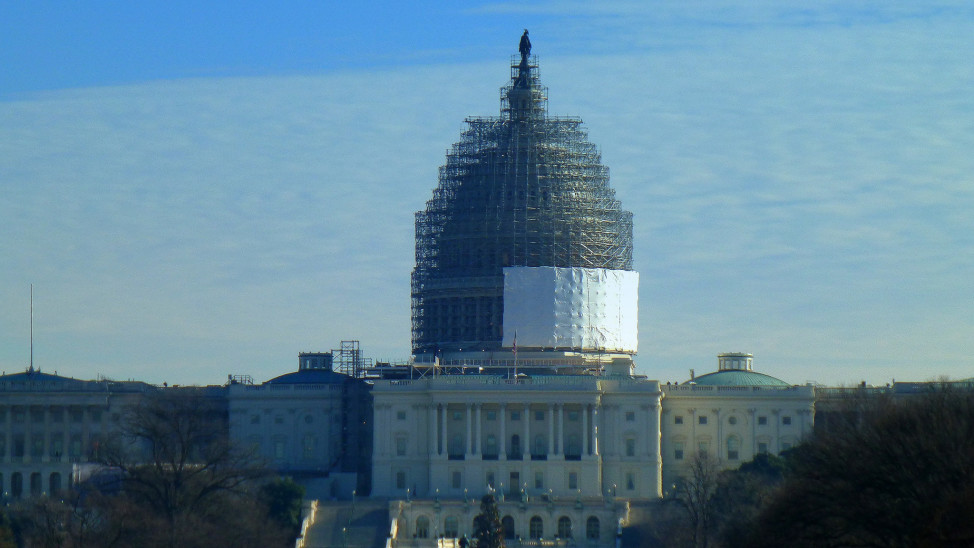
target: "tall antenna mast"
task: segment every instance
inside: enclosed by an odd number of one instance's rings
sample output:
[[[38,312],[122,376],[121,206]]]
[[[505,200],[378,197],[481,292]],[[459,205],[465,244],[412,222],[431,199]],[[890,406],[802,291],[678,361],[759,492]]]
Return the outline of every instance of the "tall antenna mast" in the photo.
[[[33,372],[33,284],[30,284],[30,367],[29,371]]]

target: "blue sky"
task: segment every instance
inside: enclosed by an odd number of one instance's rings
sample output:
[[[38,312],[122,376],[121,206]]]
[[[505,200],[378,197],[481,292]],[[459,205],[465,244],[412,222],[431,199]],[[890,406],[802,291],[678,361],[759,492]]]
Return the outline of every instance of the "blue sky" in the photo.
[[[29,361],[29,284],[35,284],[35,365],[73,377],[135,378],[160,383],[220,383],[232,372],[264,380],[293,369],[298,351],[328,350],[344,339],[359,339],[367,356],[405,360],[409,350],[408,276],[412,265],[413,215],[430,196],[446,149],[459,138],[465,116],[494,114],[522,28],[530,28],[553,115],[579,115],[602,152],[620,200],[635,214],[635,268],[641,272],[638,372],[666,382],[713,370],[719,351],[752,351],[756,369],[793,382],[847,383],[974,377],[974,37],[974,9],[963,2],[843,2],[438,3],[267,3],[101,2],[4,4],[0,17],[0,370],[23,370]]]

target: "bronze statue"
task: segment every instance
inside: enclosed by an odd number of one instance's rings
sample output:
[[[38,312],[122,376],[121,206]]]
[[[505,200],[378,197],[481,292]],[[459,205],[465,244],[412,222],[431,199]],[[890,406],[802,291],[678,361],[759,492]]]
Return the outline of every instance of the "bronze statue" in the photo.
[[[519,51],[522,57],[526,57],[530,55],[531,49],[531,43],[528,36],[528,31],[529,30],[525,29],[521,37],[519,45]]]

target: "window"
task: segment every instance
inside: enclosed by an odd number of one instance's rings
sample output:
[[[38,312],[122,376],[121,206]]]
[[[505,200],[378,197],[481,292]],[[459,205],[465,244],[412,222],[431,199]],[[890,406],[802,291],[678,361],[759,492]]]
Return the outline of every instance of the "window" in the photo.
[[[460,471],[453,471],[451,475],[451,485],[453,489],[460,489],[462,486],[462,475]]]
[[[544,435],[536,435],[534,442],[534,448],[532,452],[532,459],[538,460],[547,455],[547,444]]]
[[[731,425],[736,425],[738,421],[736,416],[730,416],[728,419],[728,423]]]
[[[303,451],[303,458],[307,460],[313,458],[314,452],[314,448],[316,444],[316,440],[314,436],[310,434],[306,434],[303,439],[302,445]]]
[[[767,416],[759,416],[758,419],[758,425],[762,426],[767,425]]]
[[[452,417],[454,421],[459,421],[463,419],[463,412],[461,411],[453,411],[452,413]]]
[[[57,493],[61,491],[61,476],[59,472],[55,472],[50,474],[49,479],[49,490],[52,495]]]
[[[406,411],[400,410],[401,411],[397,411],[396,416],[397,420],[406,420]]]
[[[701,457],[706,457],[709,452],[709,442],[698,442],[698,455]]]
[[[782,419],[782,424],[785,425],[790,425],[792,424],[792,420],[791,416],[783,416]]]
[[[626,422],[634,422],[635,420],[635,412],[631,411],[627,411],[625,414],[625,418]]]
[[[455,538],[459,537],[458,520],[456,516],[447,516],[444,521],[444,536],[448,538]]]
[[[577,472],[569,472],[568,477],[568,489],[578,489],[578,476]]]
[[[575,410],[573,410],[568,412],[568,420],[572,422],[577,422],[579,419],[579,411]]]
[[[545,417],[545,412],[543,411],[535,411],[535,420],[538,421],[544,421]]]
[[[396,480],[396,489],[406,489],[406,475],[405,471],[397,471],[395,476]]]
[[[759,442],[758,445],[758,452],[761,453],[768,453],[768,444],[765,442]]]
[[[404,437],[397,437],[395,441],[396,449],[396,456],[405,456],[407,451],[407,439]]]
[[[529,537],[533,539],[541,539],[543,536],[543,519],[539,516],[533,516],[529,522]]]
[[[732,436],[727,439],[727,456],[728,460],[738,460],[739,456],[739,451],[740,443],[737,437]]]
[[[283,416],[276,416],[274,420],[275,424],[282,424],[284,423],[284,419]]]
[[[505,539],[514,539],[516,535],[515,534],[515,523],[513,517],[509,515],[502,517],[501,523],[503,527]]]
[[[626,472],[625,477],[625,483],[627,491],[633,491],[636,487],[635,474],[632,472]]]
[[[567,539],[572,538],[572,523],[569,517],[563,516],[558,519],[557,525],[558,529],[557,537],[563,539]]]
[[[416,521],[416,530],[415,532],[416,538],[425,539],[429,537],[429,519],[424,516],[419,516]]]
[[[314,420],[313,416],[309,414],[304,417],[304,420],[306,424],[312,424]]]
[[[285,447],[285,442],[282,438],[274,441],[274,452],[275,458],[280,459],[284,459],[286,454]]]
[[[511,421],[519,421],[520,419],[520,412],[518,411],[511,411]]]
[[[598,540],[600,537],[600,523],[598,518],[594,516],[590,516],[586,522],[586,538],[592,540]]]
[[[544,477],[542,471],[535,471],[534,478],[534,489],[544,489]]]
[[[492,411],[487,411],[486,416],[487,420],[490,421],[495,421],[496,419],[496,411],[490,410]]]
[[[462,459],[464,455],[465,443],[463,435],[459,434],[455,434],[450,441],[448,452],[449,458],[456,459]]]
[[[522,458],[522,452],[520,443],[520,439],[519,435],[511,435],[510,451],[508,457],[514,459],[518,459]]]
[[[674,424],[678,425],[682,425],[684,422],[683,416],[678,415],[674,417]]]
[[[486,474],[486,484],[489,488],[493,489],[495,486],[495,476],[493,471],[488,471]]]
[[[497,459],[498,453],[497,441],[494,435],[488,435],[485,441],[483,449],[483,457],[487,459]]]
[[[704,415],[702,415],[698,417],[698,424],[702,425],[706,425],[708,422],[708,417]]]
[[[674,442],[674,456],[675,460],[682,460],[684,457],[684,443],[680,442]]]
[[[631,438],[626,438],[625,443],[625,453],[627,457],[634,457],[636,450],[636,439],[629,437]]]
[[[260,416],[258,415],[252,415],[250,418],[250,423],[253,424],[259,424],[260,422]]]
[[[569,437],[565,450],[565,457],[577,460],[581,457],[581,452],[582,452],[580,439],[578,435],[572,434]]]

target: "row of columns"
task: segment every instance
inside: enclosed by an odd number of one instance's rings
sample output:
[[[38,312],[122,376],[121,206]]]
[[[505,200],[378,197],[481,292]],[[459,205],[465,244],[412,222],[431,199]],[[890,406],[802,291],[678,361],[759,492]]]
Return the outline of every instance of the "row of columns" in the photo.
[[[449,403],[434,404],[429,407],[429,445],[430,455],[449,455],[448,423]],[[500,414],[498,457],[507,458],[507,421],[509,407],[515,407],[522,411],[523,439],[521,450],[522,454],[531,454],[531,410],[532,404],[511,405],[502,402],[494,409]],[[547,455],[565,455],[565,404],[546,404],[547,430]],[[466,422],[464,455],[475,455],[483,453],[482,445],[484,438],[482,429],[483,421],[482,411],[485,404],[473,403],[464,403],[464,410]],[[595,404],[582,404],[580,408],[582,424],[583,443],[582,454],[594,456],[599,455],[599,406]],[[557,444],[555,434],[555,423],[556,419],[558,430]]]
[[[21,406],[25,415],[23,421],[14,422],[15,406],[5,407],[4,429],[0,434],[0,440],[3,444],[4,450],[0,460],[10,462],[15,458],[24,462],[49,462],[53,459],[64,458],[70,449],[71,436],[80,434],[81,446],[77,455],[69,455],[73,458],[85,459],[86,440],[90,439],[91,413],[88,407],[84,406],[72,408],[81,412],[80,422],[72,420],[71,407],[61,407],[62,419],[56,422],[52,420],[50,406],[43,406],[43,421],[34,421],[32,415],[38,406]],[[32,456],[35,429],[39,426],[44,438],[40,456]],[[18,434],[23,436],[23,456],[15,456],[15,438]],[[52,451],[52,443],[60,439],[60,451]],[[55,436],[51,429],[60,425],[59,436]],[[80,429],[69,427],[71,423],[80,425]],[[15,426],[19,431],[14,431]]]

